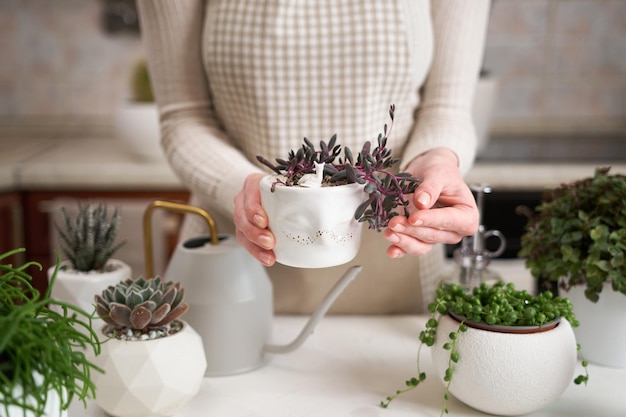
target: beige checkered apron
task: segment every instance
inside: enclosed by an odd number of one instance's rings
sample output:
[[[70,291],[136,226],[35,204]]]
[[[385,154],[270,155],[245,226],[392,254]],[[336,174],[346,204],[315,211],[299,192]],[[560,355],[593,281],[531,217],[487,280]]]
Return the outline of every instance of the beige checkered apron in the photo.
[[[336,133],[340,143],[357,151],[366,140],[374,141],[388,121],[388,105],[396,104],[396,121],[388,144],[404,164],[433,146],[448,146],[458,154],[463,172],[467,172],[474,158],[475,138],[469,108],[482,55],[488,1],[429,0],[176,0],[140,1],[142,29],[162,122],[162,143],[171,166],[193,194],[193,202],[218,216],[223,231],[232,230],[233,197],[240,189],[246,176],[261,169],[254,158],[259,154],[271,159],[285,156],[290,149],[299,147],[304,136],[314,141],[327,140]],[[366,233],[357,261],[365,268],[332,308],[333,313],[393,313],[423,311],[442,263],[441,247],[422,258],[388,259],[384,253],[388,244],[379,233]],[[309,312],[348,266],[306,271],[277,265],[269,269],[274,284],[277,312]],[[186,223],[183,238],[205,233],[195,220]]]

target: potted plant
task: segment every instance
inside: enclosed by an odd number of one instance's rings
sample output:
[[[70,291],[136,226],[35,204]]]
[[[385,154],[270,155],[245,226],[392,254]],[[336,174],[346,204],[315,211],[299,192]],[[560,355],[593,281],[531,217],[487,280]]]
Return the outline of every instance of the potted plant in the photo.
[[[355,157],[350,149],[337,144],[337,136],[333,134],[328,144],[320,140],[320,150],[306,137],[301,148],[296,151],[291,150],[286,159],[277,158],[275,164],[258,155],[257,160],[275,172],[263,178],[260,183],[262,204],[268,215],[270,228],[276,237],[275,255],[278,262],[288,265],[302,267],[324,267],[342,264],[351,260],[357,253],[360,241],[361,223],[366,221],[371,229],[382,230],[393,216],[399,215],[398,208],[407,217],[409,201],[405,196],[414,192],[421,181],[407,173],[394,173],[393,168],[399,161],[386,146],[393,122],[395,106],[391,105],[389,111],[391,126],[384,125],[383,133],[379,134],[376,147],[372,148],[371,142],[367,141]]]
[[[180,318],[190,308],[184,298],[184,290],[179,283],[164,281],[159,277],[148,279],[124,280],[95,295],[96,311],[106,324],[100,331],[107,339],[102,345],[102,353],[95,361],[105,372],[94,379],[96,387],[96,403],[112,416],[125,417],[172,416],[184,407],[198,392],[204,376],[206,361],[202,340],[196,331]]]
[[[577,180],[546,191],[535,213],[525,210],[529,218],[521,242],[520,256],[526,258],[526,264],[532,275],[544,283],[555,284],[573,301],[575,313],[582,324],[575,332],[578,340],[586,346],[586,356],[588,360],[602,364],[626,367],[626,176],[617,174],[609,175],[610,168],[597,168],[593,177]]]
[[[158,162],[164,161],[164,156],[160,146],[160,130],[158,110],[154,98],[148,66],[146,60],[142,58],[137,61],[131,70],[129,80],[130,97],[120,106],[115,116],[115,128],[117,137],[125,143],[133,154],[143,161]]]
[[[426,379],[426,373],[420,370],[420,353],[424,345],[430,347],[437,372],[445,387],[441,415],[448,413],[447,402],[450,394],[471,407],[487,413],[499,415],[521,415],[540,409],[560,396],[572,379],[576,365],[577,346],[572,327],[578,325],[570,301],[546,291],[534,296],[523,290],[516,290],[513,284],[498,281],[493,284],[484,283],[468,291],[464,286],[454,283],[444,283],[438,288],[435,299],[428,307],[431,315],[419,337],[420,341],[417,363],[417,376],[406,381],[406,386],[380,403],[385,408],[398,396],[415,388]],[[575,378],[574,383],[587,383],[586,362],[582,361],[586,373]]]
[[[108,206],[104,203],[93,203],[81,204],[79,201],[77,214],[73,215],[64,207],[60,208],[63,219],[62,225],[55,224],[59,234],[59,243],[65,259],[61,264],[56,281],[50,284],[52,288],[51,296],[55,299],[71,303],[87,311],[93,311],[93,294],[98,293],[109,286],[131,276],[131,267],[126,263],[112,257],[126,242],[116,242],[118,229],[121,223],[121,214],[116,208],[110,216]],[[52,276],[55,270],[52,266],[48,271],[48,277]]]
[[[0,415],[11,417],[38,417],[65,416],[73,398],[84,401],[95,394],[92,373],[100,370],[86,358],[85,352],[90,349],[96,356],[100,351],[100,345],[91,325],[91,316],[76,306],[51,298],[48,290],[42,295],[32,284],[32,276],[28,273],[29,268],[43,268],[40,264],[32,261],[18,267],[7,263],[5,259],[25,249],[17,249],[0,255]],[[51,283],[57,277],[53,273]],[[60,269],[58,261],[55,270]]]

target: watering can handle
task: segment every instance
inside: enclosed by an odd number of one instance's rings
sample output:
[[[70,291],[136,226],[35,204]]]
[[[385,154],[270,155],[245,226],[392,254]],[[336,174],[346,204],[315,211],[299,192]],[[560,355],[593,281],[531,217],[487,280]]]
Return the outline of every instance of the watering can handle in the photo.
[[[143,215],[143,224],[144,246],[146,274],[146,278],[153,278],[154,268],[152,242],[152,213],[157,209],[164,209],[168,211],[186,214],[197,214],[206,220],[210,232],[211,244],[217,246],[219,239],[216,223],[212,216],[207,212],[201,208],[182,203],[173,202],[171,201],[156,200],[149,204]]]
[[[296,338],[290,343],[286,345],[265,344],[262,351],[269,353],[288,353],[300,347],[309,335],[313,333],[314,329],[317,324],[324,316],[337,297],[350,283],[362,269],[362,266],[357,265],[350,268],[339,280],[325,297],[313,313],[304,327]]]

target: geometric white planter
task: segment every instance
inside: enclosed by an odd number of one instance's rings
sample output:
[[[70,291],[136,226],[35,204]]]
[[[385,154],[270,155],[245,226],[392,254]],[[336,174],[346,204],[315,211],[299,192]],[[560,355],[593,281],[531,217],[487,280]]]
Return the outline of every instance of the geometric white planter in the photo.
[[[92,376],[96,389],[96,403],[110,415],[120,417],[165,417],[172,416],[185,406],[198,392],[202,383],[206,366],[206,361],[201,337],[183,320],[184,328],[177,333],[169,336],[147,341],[124,341],[113,338],[103,342],[101,354],[92,361],[105,370],[104,374],[94,372]]]
[[[99,294],[110,285],[114,285],[123,280],[131,278],[131,269],[129,265],[122,261],[114,259],[110,259],[106,266],[113,270],[106,272],[97,272],[95,271],[83,272],[59,269],[53,288],[51,290],[51,295],[53,299],[66,302],[78,307],[89,313],[94,312],[94,295]],[[54,266],[48,269],[48,279],[50,279],[55,268]],[[63,261],[61,265],[69,265],[69,261]]]
[[[367,197],[362,185],[356,183],[337,186],[319,187],[305,187],[276,185],[275,190],[271,192],[271,185],[276,180],[276,175],[268,175],[261,180],[260,185],[262,205],[269,219],[269,228],[275,236],[276,244],[273,250],[279,263],[289,266],[305,268],[321,268],[345,264],[355,257],[360,247],[362,224],[354,219],[355,210]]]
[[[612,290],[610,284],[605,283],[598,302],[594,303],[587,299],[584,294],[585,287],[581,285],[571,287],[565,295],[571,300],[576,317],[580,324],[574,331],[577,341],[581,346],[581,356],[590,362],[603,365],[618,367],[626,367],[626,295]]]
[[[509,416],[526,414],[541,409],[558,398],[572,382],[577,360],[576,342],[572,328],[567,320],[563,319],[554,329],[536,333],[524,334],[499,333],[469,327],[466,332],[459,333],[456,343],[456,350],[460,357],[454,368],[449,391],[459,400],[471,407],[489,414]],[[449,341],[448,334],[457,331],[459,323],[446,315],[440,317],[436,337],[436,343],[431,350],[434,363],[441,381],[448,366],[450,351],[443,349],[443,344]]]

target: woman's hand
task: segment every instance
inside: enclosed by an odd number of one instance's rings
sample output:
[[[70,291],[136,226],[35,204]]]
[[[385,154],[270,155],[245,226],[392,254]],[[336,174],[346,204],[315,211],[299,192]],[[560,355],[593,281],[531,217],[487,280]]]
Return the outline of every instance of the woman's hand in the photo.
[[[479,214],[473,195],[460,174],[456,154],[448,148],[435,148],[415,158],[407,167],[408,172],[423,180],[412,197],[411,213],[408,218],[401,215],[393,217],[383,235],[392,244],[387,251],[387,255],[393,258],[403,257],[405,254],[422,255],[430,251],[435,244],[440,243],[452,244],[457,243],[464,237],[475,233],[479,225]]]
[[[236,228],[236,237],[239,243],[253,256],[266,266],[272,266],[275,262],[275,256],[272,250],[275,245],[275,240],[273,235],[268,228],[268,219],[266,214],[262,207],[261,203],[259,183],[265,174],[258,173],[248,175],[245,181],[243,188],[235,197],[234,223]]]

